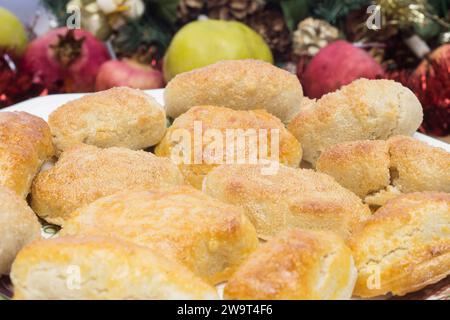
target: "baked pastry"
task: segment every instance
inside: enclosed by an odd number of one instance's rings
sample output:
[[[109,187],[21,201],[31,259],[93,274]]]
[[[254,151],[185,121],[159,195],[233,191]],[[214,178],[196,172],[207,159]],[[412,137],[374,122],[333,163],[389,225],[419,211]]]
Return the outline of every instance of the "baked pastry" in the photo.
[[[224,292],[224,299],[256,299],[260,300],[297,299],[305,300],[310,299],[318,300],[347,299],[351,297],[357,276],[356,270],[350,250],[339,237],[331,233],[307,231],[299,229],[291,229],[281,233],[264,244],[260,246],[236,272],[227,283]]]
[[[60,153],[77,144],[84,143],[104,148],[111,147],[124,147],[135,150],[144,149],[158,143],[164,135],[166,128],[166,117],[163,108],[151,97],[140,90],[123,87],[118,87],[88,95],[67,103],[52,112],[49,117],[49,122],[55,145]]]
[[[299,106],[303,97],[302,88],[297,76],[263,61],[255,60],[226,60],[211,65],[178,75],[167,84],[164,94],[166,112],[169,117],[175,118],[184,113],[192,107],[202,105],[213,105],[227,107],[237,110],[245,110],[264,109],[286,123],[294,117],[299,110]]]
[[[398,187],[404,193],[419,191],[441,191],[450,192],[450,153],[440,148],[432,147],[423,142],[417,140],[410,137],[399,136],[388,139],[390,154],[390,165],[391,171],[394,176],[390,177],[394,180],[394,185]]]
[[[54,150],[50,130],[46,122],[40,118],[24,112],[0,112],[0,185],[10,188],[20,196],[25,198],[29,192],[32,181],[35,176],[44,162],[49,159],[54,155]]]
[[[422,122],[423,114],[421,104],[413,92],[399,83],[389,80],[375,80],[359,79],[335,92],[325,95],[311,106],[306,108],[302,108],[298,114],[289,124],[288,128],[302,144],[304,155],[304,159],[314,165],[321,153],[332,145],[342,142],[368,139],[372,140],[377,139],[385,140],[391,136],[402,134],[411,135],[415,132]]]
[[[147,299],[217,299],[217,293],[215,289],[198,278],[180,264],[169,260],[147,248],[124,242],[112,238],[92,237],[60,237],[51,239],[36,241],[25,247],[18,255],[12,267],[11,277],[14,287],[14,299]]]
[[[340,143],[329,148],[322,153],[316,164],[317,170],[333,176],[341,185],[357,194],[368,204],[375,207],[383,205],[386,201],[403,193],[422,191],[439,191],[450,192],[450,154],[443,149],[432,147],[411,137],[401,136],[394,136],[386,141],[378,140],[366,140]]]
[[[372,297],[391,293],[395,295],[401,295],[418,290],[430,284],[437,282],[450,274],[450,193],[424,192],[406,194],[389,201],[386,205],[377,210],[374,215],[356,230],[349,242],[355,259],[355,263],[358,270],[358,278],[355,288],[354,294],[361,297]]]
[[[341,186],[330,176],[307,169],[292,168],[281,165],[274,174],[264,174],[264,167],[260,165],[238,165],[223,165],[213,170],[206,176],[203,189],[205,193],[222,201],[242,207],[254,225],[260,238],[266,239],[287,228],[296,227],[307,229],[332,231],[345,238],[349,236],[353,228],[370,215],[370,210],[356,195]]]
[[[223,107],[209,106],[198,106],[192,108],[174,121],[161,142],[155,149],[155,155],[172,158],[175,162],[179,163],[179,167],[188,182],[200,190],[203,178],[210,170],[219,164],[226,163],[255,163],[259,161],[268,163],[270,159],[295,167],[299,165],[302,153],[301,146],[292,134],[286,130],[280,120],[263,110],[239,111]],[[177,159],[181,153],[183,157]]]
[[[23,246],[35,239],[40,238],[40,225],[37,218],[25,201],[11,190],[7,188],[0,186],[0,276],[9,272],[12,263],[16,255]]]
[[[211,283],[215,284],[225,280],[235,269],[258,245],[258,239],[254,228],[241,209],[218,201],[189,186],[169,188],[165,190],[149,191],[125,192],[102,198],[74,212],[71,219],[63,224],[62,234],[97,234],[119,237],[152,248],[161,253],[182,263],[199,276]]]
[[[32,187],[32,207],[39,216],[47,221],[58,225],[62,223],[72,211],[97,199],[120,191],[134,189],[150,189],[165,186],[185,184],[179,169],[169,159],[159,158],[150,153],[142,151],[133,151],[128,149],[115,147],[103,149],[87,145],[78,145],[62,154],[59,160],[53,168],[42,172],[36,177]]]

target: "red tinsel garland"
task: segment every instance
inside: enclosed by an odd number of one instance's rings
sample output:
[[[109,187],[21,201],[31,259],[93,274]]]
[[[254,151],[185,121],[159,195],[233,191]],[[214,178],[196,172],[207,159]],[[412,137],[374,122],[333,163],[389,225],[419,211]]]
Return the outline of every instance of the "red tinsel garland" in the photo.
[[[445,136],[450,134],[450,61],[447,59],[439,59],[428,62],[430,63],[425,73],[411,79],[411,87],[419,99],[424,109],[424,120],[420,131],[440,136]]]
[[[419,131],[429,134],[440,136],[445,136],[450,134],[450,60],[444,59],[433,60],[429,62],[425,71],[420,74],[407,70],[398,70],[387,72],[387,78],[397,81],[408,87],[413,91],[420,101],[423,107],[424,113],[424,119]]]
[[[45,95],[49,93],[47,87],[46,89],[41,80],[34,75],[24,71],[21,66],[20,59],[9,53],[0,51],[0,109],[27,99],[41,95]]]

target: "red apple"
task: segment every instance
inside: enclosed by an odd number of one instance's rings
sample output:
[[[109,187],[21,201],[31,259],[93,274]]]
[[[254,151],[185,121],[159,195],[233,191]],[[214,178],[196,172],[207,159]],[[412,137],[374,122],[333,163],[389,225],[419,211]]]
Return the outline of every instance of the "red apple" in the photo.
[[[161,72],[147,65],[144,65],[129,59],[123,59],[121,60],[111,60],[102,64],[96,79],[96,90],[99,91],[119,86],[125,86],[138,89],[151,89],[162,88],[164,85],[163,77]]]
[[[342,86],[350,83],[359,78],[363,78],[374,79],[383,76],[383,70],[379,63],[374,60],[367,52],[343,40],[338,40],[328,45],[319,51],[308,64],[304,73],[299,75],[303,87],[306,95],[311,98],[319,98],[324,94],[338,90]]]

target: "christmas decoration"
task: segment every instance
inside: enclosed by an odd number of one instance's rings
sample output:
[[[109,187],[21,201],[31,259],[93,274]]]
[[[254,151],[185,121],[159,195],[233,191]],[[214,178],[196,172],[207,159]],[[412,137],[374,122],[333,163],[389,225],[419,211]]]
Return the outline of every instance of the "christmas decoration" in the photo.
[[[178,24],[183,25],[187,23],[197,19],[197,18],[203,11],[205,7],[205,0],[180,0],[177,9],[176,15]]]
[[[179,24],[184,24],[197,19],[201,15],[203,15],[213,19],[228,20],[245,21],[252,15],[263,8],[265,4],[265,0],[188,0],[180,0],[177,10],[177,19]]]
[[[291,48],[291,34],[284,19],[282,12],[278,9],[271,9],[270,8],[258,12],[247,20],[248,25],[261,35],[272,51],[276,59],[284,60],[289,56]]]
[[[384,46],[383,63],[386,69],[393,70],[399,70],[415,68],[420,61],[423,57],[417,56],[412,49],[417,45],[413,44],[407,44],[406,40],[402,34],[397,34],[388,39],[384,42]],[[419,49],[421,46],[420,43],[417,47],[417,51],[420,52],[423,50]]]
[[[366,11],[367,6],[362,8],[358,11],[349,12],[345,19],[345,26],[344,30],[345,34],[350,41],[366,44],[367,47],[374,45],[370,52],[390,70],[409,68],[413,68],[421,61],[421,56],[416,54],[417,49],[423,45],[416,46],[417,43],[427,41],[435,42],[439,34],[450,29],[450,25],[448,22],[445,0],[419,0],[415,1],[409,0],[374,0],[370,3],[377,5],[381,16],[379,29],[372,30],[366,26],[368,15]],[[420,39],[419,41],[408,41],[413,38]]]
[[[224,21],[209,19],[210,20],[195,21],[188,24],[178,31],[174,37],[166,53],[164,60],[164,77],[167,82],[177,74],[208,65],[220,60],[253,58],[273,62],[272,54],[269,48],[262,38],[254,31],[242,23],[234,21]]]
[[[448,32],[444,32],[439,35],[439,43],[441,44],[450,43],[450,31]]]
[[[137,51],[155,51],[157,56],[152,58],[152,60],[163,56],[166,49],[175,31],[176,10],[180,0],[166,0],[162,1],[152,0],[127,1],[123,0],[105,1],[107,3],[113,3],[113,7],[103,3],[98,6],[99,0],[81,0],[83,4],[80,8],[81,13],[88,5],[91,13],[98,13],[99,16],[93,16],[91,22],[94,30],[105,28],[98,37],[102,40],[109,40],[112,45],[113,51],[120,57],[132,57]],[[69,0],[40,0],[56,17],[60,23],[60,26],[65,26],[69,16],[72,12],[67,13]],[[81,14],[81,24],[83,28],[90,30],[90,27],[83,27],[83,14]],[[116,12],[110,13],[109,7],[117,8]],[[90,15],[88,12],[85,18],[89,19]],[[105,17],[109,24],[105,25]],[[152,47],[157,48],[157,50],[153,50]],[[100,6],[105,10],[101,11]]]
[[[135,61],[128,59],[124,59],[122,60],[111,60],[103,63],[96,78],[96,83],[95,87],[96,91],[106,90],[107,89],[118,86],[126,86],[139,89],[153,89],[162,88],[164,85],[163,77],[161,72],[147,65],[141,64]]]
[[[27,36],[24,28],[22,24],[16,16],[12,13],[4,8],[0,7],[0,49],[7,49],[15,51],[18,53],[22,53],[24,50],[27,43]]]
[[[424,11],[427,10],[427,1],[425,0],[397,1],[399,0],[376,0],[374,1],[381,9],[381,13],[386,17],[383,21],[385,25],[394,25],[398,28],[404,29],[411,26],[415,23],[423,23],[425,18]]]
[[[344,0],[340,1],[322,0],[164,0],[41,0],[52,23],[47,23],[47,30],[57,25],[72,27],[73,22],[81,22],[81,27],[106,43],[114,61],[105,63],[98,77],[97,89],[124,84],[148,88],[162,85],[158,71],[164,71],[167,80],[180,73],[224,59],[255,58],[269,61],[298,75],[307,94],[313,97],[319,96],[359,77],[377,77],[382,76],[400,81],[414,90],[423,102],[426,113],[423,131],[442,135],[446,132],[445,95],[445,63],[429,52],[450,41],[449,5],[447,0]],[[2,100],[3,105],[29,95],[17,79],[29,79],[40,90],[29,89],[33,94],[93,90],[95,75],[104,59],[91,68],[92,72],[78,66],[84,60],[75,58],[78,54],[82,57],[91,55],[91,51],[83,51],[84,44],[67,40],[48,46],[51,58],[41,54],[34,57],[36,68],[29,68],[30,54],[26,60],[26,67],[10,68],[4,57],[0,79],[14,83],[17,90],[8,89],[8,97]],[[14,32],[0,32],[0,50],[8,48],[2,41],[11,41]],[[213,21],[201,28],[186,24],[206,19]],[[46,32],[35,33],[34,22],[27,26],[31,39]],[[19,56],[9,50],[4,52],[19,66],[16,61]],[[379,29],[366,26],[368,21],[380,22]],[[380,10],[379,16],[368,8],[375,4]],[[72,19],[77,9],[81,14],[78,21]],[[4,23],[9,26],[8,20],[0,19],[0,31]],[[105,50],[92,49],[94,57]],[[63,66],[56,69],[54,60]],[[335,43],[339,38],[348,41]],[[71,7],[76,10],[67,13]],[[425,56],[425,61],[417,68]],[[373,17],[382,17],[379,21]]]
[[[339,38],[339,30],[323,20],[308,18],[299,23],[296,30],[293,34],[293,50],[296,55],[302,56],[304,55],[309,56],[313,56],[322,48]]]
[[[70,0],[67,5],[67,11],[70,12],[76,10],[80,10],[81,27],[87,30],[100,39],[106,40],[111,35],[112,31],[117,29],[126,24],[127,19],[132,20],[140,18],[144,12],[145,6],[142,0]]]
[[[435,14],[435,11],[429,0],[404,0],[400,1],[396,0],[376,0],[373,2],[381,8],[380,12],[383,16],[383,27],[391,27],[395,28],[399,31],[413,28],[416,32],[433,33],[433,29],[439,28],[439,24],[445,27],[449,27],[448,23]]]
[[[263,7],[265,2],[262,0],[210,0],[205,2],[209,17],[214,19],[229,20],[233,20],[244,21],[250,16],[254,14]]]
[[[107,39],[111,34],[112,30],[108,22],[108,18],[100,9],[95,1],[71,0],[67,5],[67,9],[70,13],[73,10],[80,10],[80,17],[81,27],[86,30],[90,32],[95,36],[100,39]]]
[[[143,15],[140,19],[130,21],[126,24],[119,28],[111,38],[115,53],[120,57],[132,57],[142,62],[150,63],[154,66],[159,63],[167,48],[171,40],[174,33],[174,26],[176,18],[175,14],[178,0],[169,0],[165,1],[145,1],[146,8]],[[141,55],[144,53],[145,58],[140,57],[136,58],[136,54]]]
[[[130,19],[136,19],[140,18],[143,14],[145,9],[145,5],[142,0],[96,0],[97,4],[100,10],[107,14],[107,15],[116,13],[124,16]]]
[[[346,16],[343,31],[347,39],[360,45],[367,49],[371,55],[389,71],[413,68],[420,62],[421,56],[416,54],[417,51],[421,54],[424,42],[420,35],[415,31],[418,27],[421,31],[422,36],[429,33],[425,25],[418,25],[419,20],[408,19],[404,18],[405,12],[411,13],[410,7],[416,15],[414,1],[396,1],[394,4],[389,1],[373,1],[373,4],[377,4],[381,10],[377,13],[381,18],[377,30],[373,30],[367,27],[366,23],[368,18],[367,8],[364,7],[356,11],[352,11]],[[428,4],[426,4],[427,11],[423,12],[424,16],[432,15],[432,10]],[[427,19],[422,20],[425,24],[429,22]]]
[[[337,90],[343,85],[345,85],[359,78],[363,78],[374,79],[383,75],[383,70],[379,64],[365,51],[343,40],[338,40],[321,49],[314,57],[308,65],[304,73],[299,75],[306,95],[310,98],[319,98],[324,94]]]
[[[20,62],[20,58],[15,54],[0,50],[0,108],[2,108],[21,101],[30,98],[40,95],[46,95],[49,91],[37,77],[32,73],[25,71]]]
[[[66,28],[60,28],[51,31],[45,35],[36,39],[30,43],[24,55],[23,61],[25,69],[40,78],[46,87],[51,89],[59,86],[63,92],[88,92],[94,90],[95,78],[102,63],[109,59],[109,55],[105,45],[85,30],[69,30]]]
[[[4,93],[4,91],[8,84],[14,76],[15,74],[16,65],[13,61],[11,56],[7,53],[5,52],[1,54],[0,59],[0,93]]]
[[[424,109],[424,121],[421,128],[424,132],[440,136],[450,135],[450,44],[446,44],[433,51],[417,68],[412,75],[410,85],[421,102]]]
[[[327,0],[316,0],[314,2],[315,6],[311,9],[315,16],[328,22],[333,25],[337,25],[339,21],[346,18],[351,12],[359,9],[364,8],[364,12],[371,3],[371,0],[343,0],[339,1]]]

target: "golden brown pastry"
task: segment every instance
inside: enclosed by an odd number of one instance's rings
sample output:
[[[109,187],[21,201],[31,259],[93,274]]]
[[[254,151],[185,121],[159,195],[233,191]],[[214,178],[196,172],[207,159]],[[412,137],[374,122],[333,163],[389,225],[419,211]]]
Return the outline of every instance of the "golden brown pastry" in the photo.
[[[432,147],[423,142],[410,137],[402,136],[395,136],[386,141],[378,140],[366,140],[340,143],[329,148],[322,153],[316,164],[317,170],[331,175],[344,187],[354,192],[372,206],[381,206],[388,200],[404,193],[423,191],[439,191],[450,192],[450,154],[443,149]]]
[[[391,293],[395,295],[401,295],[418,290],[430,284],[437,282],[450,274],[450,193],[424,192],[407,194],[391,200],[363,224],[353,235],[349,243],[353,252],[358,273],[358,278],[355,289],[354,294],[361,297],[372,297]]]
[[[164,110],[154,99],[140,90],[123,87],[119,87],[87,95],[67,103],[60,107],[50,114],[49,121],[55,144],[59,152],[63,151],[77,144],[84,143],[104,148],[111,147],[124,147],[135,150],[144,149],[158,143],[162,138],[166,129],[166,119]]]
[[[263,166],[253,165],[222,165],[209,173],[206,177],[204,183],[204,192],[211,196],[228,203],[243,207],[247,215],[255,226],[259,237],[265,239],[287,228],[296,227],[307,229],[332,231],[345,238],[349,236],[353,228],[370,215],[370,210],[356,195],[341,186],[330,176],[310,170],[286,167],[281,165],[275,174],[263,174]]]
[[[260,159],[268,160],[272,159],[291,166],[297,167],[300,162],[302,153],[301,146],[292,134],[286,130],[280,120],[263,110],[239,111],[223,107],[207,106],[198,106],[191,109],[176,119],[159,145],[155,148],[155,155],[173,158],[178,164],[187,181],[200,190],[205,175],[213,168],[219,164],[226,163],[236,163],[240,157],[244,163],[248,163],[254,159],[256,163]],[[174,158],[179,156],[181,149],[186,156],[187,161],[182,157],[179,161]],[[196,147],[201,147],[200,152],[196,151]],[[214,146],[219,146],[216,150]]]
[[[394,185],[400,189],[404,193],[419,191],[439,191],[450,192],[450,153],[440,148],[432,147],[423,142],[417,140],[410,137],[398,136],[388,140],[390,155],[390,166]]]
[[[224,299],[248,299],[269,300],[290,299],[313,300],[347,299],[351,297],[357,275],[350,249],[344,243],[341,239],[332,233],[307,231],[299,229],[292,229],[283,232],[262,245],[249,258],[233,275],[226,286],[224,292]]]
[[[311,106],[301,109],[299,113],[289,124],[288,128],[301,143],[304,151],[303,159],[314,165],[321,153],[331,146],[341,142],[369,139],[380,139],[384,140],[394,135],[412,135],[421,124],[423,116],[421,104],[413,93],[409,89],[394,81],[388,80],[375,80],[359,79],[335,92],[325,95]]]
[[[0,186],[0,276],[9,272],[12,263],[16,255],[23,246],[35,239],[40,238],[40,225],[37,218],[25,201],[11,190],[7,188]]]
[[[217,293],[215,289],[198,278],[181,265],[169,260],[147,248],[124,242],[112,238],[92,237],[62,237],[52,239],[36,241],[25,247],[19,254],[13,265],[11,275],[14,288],[14,299],[48,299],[52,300],[67,299],[134,299],[217,299]]]
[[[49,159],[54,155],[54,150],[50,130],[46,122],[42,119],[24,112],[0,112],[0,185],[10,188],[20,196],[25,198],[29,192],[32,181],[35,176],[44,162]]]
[[[142,151],[133,151],[128,149],[115,147],[103,149],[87,145],[78,145],[62,154],[59,160],[54,167],[39,174],[34,181],[32,189],[32,207],[39,216],[49,222],[60,225],[72,211],[97,199],[120,191],[134,189],[150,189],[159,187],[184,184],[183,178],[176,165],[166,158],[159,158],[150,153]]]
[[[258,245],[258,239],[254,228],[241,209],[218,201],[189,186],[171,188],[164,190],[152,191],[124,192],[100,199],[85,207],[81,208],[72,214],[72,218],[63,224],[62,234],[100,234],[110,236],[114,236],[153,248],[157,251],[184,264],[196,274],[211,283],[215,284],[225,280],[235,269]]]
[[[237,110],[245,110],[264,109],[286,123],[298,113],[303,94],[301,84],[295,75],[274,66],[266,62],[255,60],[230,60],[221,61],[211,65],[178,75],[168,83],[164,93],[166,111],[168,116],[175,118],[184,113],[192,107],[200,105],[213,105],[227,107]]]

